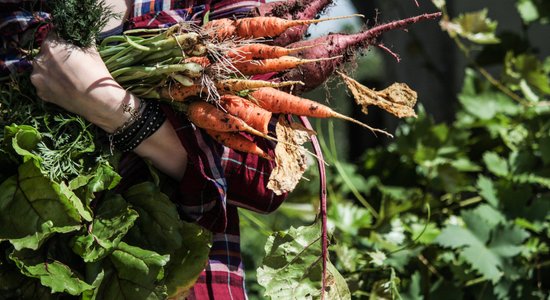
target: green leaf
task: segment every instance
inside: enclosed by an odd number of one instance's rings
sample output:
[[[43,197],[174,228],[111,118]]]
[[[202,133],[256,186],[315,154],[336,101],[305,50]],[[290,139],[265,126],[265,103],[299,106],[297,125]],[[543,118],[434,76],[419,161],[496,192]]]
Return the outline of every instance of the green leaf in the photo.
[[[542,0],[517,0],[516,5],[517,8],[524,23],[529,24],[535,22],[539,22],[545,24],[550,22],[550,5],[548,1]]]
[[[497,192],[495,188],[494,184],[492,180],[482,175],[479,175],[477,183],[477,187],[479,190],[479,194],[490,204],[495,207],[498,207],[499,201],[497,197]]]
[[[85,291],[93,290],[93,287],[85,282],[66,265],[58,261],[42,261],[36,262],[37,253],[29,250],[22,250],[24,251],[15,252],[10,255],[10,259],[14,261],[23,274],[29,277],[38,278],[43,285],[51,288],[52,292],[64,292],[76,296],[81,294]]]
[[[19,239],[32,236],[37,239],[34,244],[39,245],[49,235],[45,233],[57,231],[52,227],[63,227],[67,228],[80,225],[82,218],[81,211],[75,205],[78,201],[72,193],[58,184],[45,177],[33,161],[29,160],[18,168],[18,176],[12,176],[0,185],[0,228],[0,239]],[[43,224],[51,221],[50,225]]]
[[[442,27],[449,32],[451,36],[457,35],[479,44],[492,44],[499,43],[500,41],[495,34],[498,25],[498,21],[493,21],[487,17],[488,12],[487,8],[480,11],[462,14],[459,17],[455,18],[450,22],[443,23]]]
[[[11,126],[6,126],[4,130],[4,143],[11,142],[11,146],[15,152],[22,157],[25,162],[30,159],[34,159],[40,161],[41,159],[32,151],[36,149],[37,144],[41,141],[42,137],[38,130],[31,126],[25,125],[13,125]]]
[[[528,235],[525,231],[511,226],[506,227],[500,226],[495,227],[494,224],[490,224],[483,216],[483,211],[479,210],[477,211],[463,211],[462,214],[466,227],[462,227],[455,225],[449,225],[443,229],[442,233],[436,238],[435,243],[445,247],[453,248],[458,250],[461,258],[468,262],[471,266],[486,278],[496,284],[504,274],[505,259],[513,256],[519,252],[521,248],[521,244]]]
[[[126,300],[141,299],[166,299],[166,287],[159,286],[158,283],[164,275],[164,267],[169,260],[168,256],[163,256],[151,251],[128,245],[122,241],[109,257],[108,261],[104,265],[105,276],[100,286],[100,289],[97,295],[97,299],[103,299],[107,300],[116,299]]]
[[[165,268],[165,279],[164,283],[166,284],[169,296],[180,295],[186,293],[194,284],[203,270],[208,261],[210,250],[211,235],[210,232],[197,225],[189,223],[184,223],[180,230],[181,235],[184,242],[180,248],[175,251],[170,257],[170,262]]]
[[[419,271],[416,271],[412,276],[407,290],[406,292],[401,294],[403,300],[420,300],[424,299],[422,294],[421,283],[421,276]]]
[[[340,202],[331,206],[328,212],[329,226],[338,228],[342,232],[355,237],[361,229],[370,227],[372,222],[372,217],[369,211],[350,202]]]
[[[308,227],[291,228],[285,232],[278,232],[269,237],[265,249],[267,254],[263,261],[263,265],[257,271],[258,281],[266,290],[264,296],[274,299],[320,299],[322,264],[321,260],[320,229],[319,223]],[[351,294],[343,277],[337,271],[332,264],[328,261],[327,276],[327,290],[326,299],[351,299]]]
[[[505,83],[514,91],[522,91],[531,101],[538,101],[541,97],[550,95],[550,73],[544,68],[543,63],[536,56],[529,54],[523,54],[515,56],[512,52],[506,54],[502,80]]]
[[[483,154],[483,159],[489,171],[491,171],[494,175],[502,177],[507,177],[510,173],[509,167],[507,161],[494,152],[487,152]]]
[[[146,182],[133,186],[123,193],[125,199],[139,215],[134,227],[131,228],[127,236],[127,241],[137,246],[155,251],[162,254],[168,254],[173,251],[182,247],[183,243],[183,238],[181,232],[183,224],[179,217],[176,206],[170,201],[166,195],[162,193],[158,187],[151,182]]]
[[[138,214],[135,210],[131,209],[124,199],[119,195],[113,195],[102,200],[96,211],[96,215],[91,225],[87,235],[76,237],[74,243],[73,250],[83,258],[85,262],[94,262],[103,258],[114,250],[130,228],[134,225],[134,221],[138,218]]]

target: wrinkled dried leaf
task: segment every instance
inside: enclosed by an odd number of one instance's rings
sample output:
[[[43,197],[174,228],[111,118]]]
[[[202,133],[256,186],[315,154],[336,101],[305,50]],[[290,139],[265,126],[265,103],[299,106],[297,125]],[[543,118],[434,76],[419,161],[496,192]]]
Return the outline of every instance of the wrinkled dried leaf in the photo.
[[[280,195],[287,192],[291,192],[296,186],[300,180],[307,167],[306,149],[300,146],[307,142],[316,133],[297,123],[290,123],[281,115],[276,127],[276,134],[279,141],[275,149],[275,161],[276,165],[271,174],[267,187],[272,190],[275,194]]]
[[[417,100],[417,93],[405,84],[403,83],[395,83],[381,91],[377,91],[370,89],[344,74],[339,73],[354,96],[356,103],[362,106],[362,111],[366,114],[368,114],[368,105],[375,105],[400,118],[407,117],[416,117],[416,114],[413,108]]]

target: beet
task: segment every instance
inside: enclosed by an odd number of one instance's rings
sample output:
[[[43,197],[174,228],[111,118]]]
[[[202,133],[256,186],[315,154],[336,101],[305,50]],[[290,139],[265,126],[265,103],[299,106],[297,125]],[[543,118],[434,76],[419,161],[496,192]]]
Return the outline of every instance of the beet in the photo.
[[[370,29],[354,34],[331,34],[315,39],[294,43],[288,46],[290,48],[314,46],[297,52],[295,55],[301,58],[308,59],[326,58],[340,56],[340,58],[303,65],[282,74],[281,75],[283,81],[301,81],[306,84],[302,86],[295,86],[293,91],[299,94],[313,89],[324,83],[333,73],[337,68],[354,56],[355,53],[377,43],[376,40],[380,35],[390,30],[401,29],[420,21],[439,18],[442,13],[434,13],[430,14],[425,14],[376,26]]]

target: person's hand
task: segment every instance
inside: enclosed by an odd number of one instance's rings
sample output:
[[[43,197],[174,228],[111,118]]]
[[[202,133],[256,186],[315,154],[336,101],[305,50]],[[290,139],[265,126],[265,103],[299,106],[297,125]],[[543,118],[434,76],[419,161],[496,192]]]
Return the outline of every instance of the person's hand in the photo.
[[[31,80],[37,90],[37,95],[44,100],[55,104],[69,111],[79,115],[110,133],[114,131],[121,126],[130,118],[130,114],[124,110],[124,105],[135,108],[138,101],[132,94],[126,91],[118,84],[113,79],[95,48],[91,48],[83,50],[68,43],[50,36],[44,42],[41,47],[40,54],[33,60],[33,72],[31,76]]]

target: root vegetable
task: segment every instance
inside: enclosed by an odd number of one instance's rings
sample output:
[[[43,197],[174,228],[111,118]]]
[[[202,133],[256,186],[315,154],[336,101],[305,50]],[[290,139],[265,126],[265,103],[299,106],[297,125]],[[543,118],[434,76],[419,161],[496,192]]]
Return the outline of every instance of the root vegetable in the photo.
[[[229,113],[241,119],[253,128],[265,134],[269,133],[268,132],[268,126],[272,116],[272,113],[252,103],[248,100],[234,95],[223,95],[220,99],[220,105]]]
[[[253,38],[266,38],[279,36],[281,34],[286,30],[295,26],[311,24],[327,21],[345,18],[349,18],[356,15],[349,16],[311,20],[290,20],[274,17],[263,17],[245,18],[233,20],[221,19],[211,21],[203,27],[211,32],[212,37],[223,40],[233,36],[246,39]]]
[[[237,151],[253,154],[266,159],[270,160],[274,159],[259,147],[255,143],[239,133],[233,132],[223,132],[211,130],[206,130],[207,133],[218,142],[223,145]]]
[[[379,132],[391,136],[391,135],[384,131],[379,129],[373,128],[361,122],[349,117],[336,112],[329,107],[311,100],[292,95],[282,91],[272,88],[261,88],[249,94],[257,102],[259,106],[273,113],[280,113],[319,118],[329,118],[331,117],[346,120],[362,126],[374,132]]]
[[[281,77],[283,81],[292,80],[296,80],[303,81],[306,85],[298,87],[294,90],[297,94],[309,91],[320,85],[328,79],[339,66],[348,60],[356,52],[376,43],[376,39],[382,34],[390,30],[401,29],[418,22],[426,20],[436,19],[440,17],[442,13],[434,13],[430,14],[425,14],[377,26],[362,32],[354,34],[332,34],[315,39],[295,43],[287,47],[302,47],[318,45],[298,51],[296,55],[306,59],[341,56],[341,59],[329,60],[313,65],[304,65],[289,71]]]
[[[295,68],[299,66],[304,64],[317,63],[322,62],[328,60],[338,59],[338,57],[334,57],[315,59],[301,59],[296,57],[290,56],[284,56],[279,58],[259,60],[254,60],[243,62],[237,62],[232,64],[238,71],[244,75],[252,75],[263,74],[273,72],[279,72]]]
[[[263,44],[249,44],[237,48],[230,51],[227,54],[228,57],[235,61],[257,60],[260,59],[269,59],[278,58],[283,56],[287,56],[291,54],[315,46],[306,46],[306,48],[287,48],[278,46],[274,46]]]
[[[272,16],[285,19],[304,20],[314,19],[333,3],[333,0],[291,0],[287,1],[283,1],[266,3],[259,6],[256,12],[257,16]],[[274,45],[284,46],[301,40],[309,27],[309,25],[301,25],[287,30],[273,40]]]

